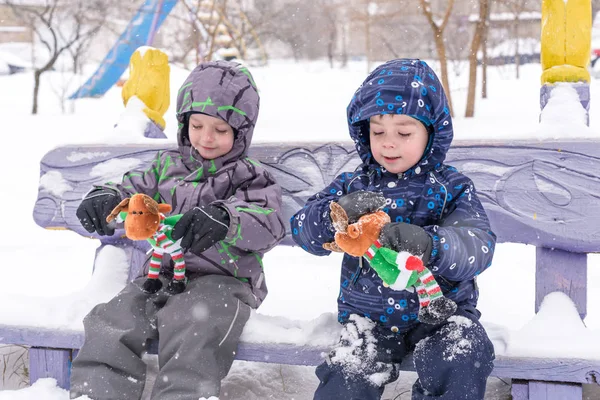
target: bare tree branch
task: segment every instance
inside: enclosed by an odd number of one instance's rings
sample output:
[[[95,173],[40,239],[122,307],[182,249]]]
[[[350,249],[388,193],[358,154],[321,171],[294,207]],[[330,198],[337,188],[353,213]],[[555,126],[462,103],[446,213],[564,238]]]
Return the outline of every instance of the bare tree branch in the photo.
[[[102,3],[88,0],[76,0],[67,4],[59,0],[47,0],[43,8],[35,5],[30,6],[17,4],[11,1],[5,0],[7,4],[18,18],[29,23],[37,40],[43,44],[49,53],[46,62],[39,66],[34,66],[34,85],[32,113],[36,114],[38,110],[38,98],[41,76],[47,71],[53,68],[60,56],[66,51],[80,53],[84,46],[100,29],[106,23],[107,7],[106,1]],[[88,18],[88,14],[97,14],[100,18],[95,20]]]
[[[473,117],[475,112],[476,91],[477,71],[477,54],[480,47],[484,32],[489,16],[488,10],[489,4],[489,0],[479,0],[479,17],[475,29],[471,44],[469,59],[469,81],[465,117]]]
[[[454,0],[448,0],[447,6],[442,23],[438,25],[435,20],[430,4],[429,0],[420,0],[421,9],[426,18],[427,19],[432,31],[440,64],[442,84],[445,90],[449,105],[451,115],[453,115],[453,106],[451,93],[449,83],[447,65],[446,47],[444,39],[444,32],[452,11],[454,4]]]

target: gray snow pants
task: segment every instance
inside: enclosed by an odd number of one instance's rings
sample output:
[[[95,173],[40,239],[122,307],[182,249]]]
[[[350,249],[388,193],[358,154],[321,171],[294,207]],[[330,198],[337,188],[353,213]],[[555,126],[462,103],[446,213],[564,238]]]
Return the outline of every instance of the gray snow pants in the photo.
[[[146,350],[148,342],[159,338],[159,371],[151,396],[151,400],[188,400],[219,395],[221,381],[227,374],[233,362],[240,336],[253,308],[257,305],[249,286],[232,277],[213,275],[207,275],[190,280],[184,292],[173,296],[168,295],[162,290],[152,295],[143,292],[140,288],[146,278],[140,278],[129,284],[114,298],[107,303],[98,305],[84,318],[85,342],[72,365],[70,398],[86,395],[95,400],[140,400],[144,388],[146,369],[142,356]],[[164,287],[169,282],[161,276]]]

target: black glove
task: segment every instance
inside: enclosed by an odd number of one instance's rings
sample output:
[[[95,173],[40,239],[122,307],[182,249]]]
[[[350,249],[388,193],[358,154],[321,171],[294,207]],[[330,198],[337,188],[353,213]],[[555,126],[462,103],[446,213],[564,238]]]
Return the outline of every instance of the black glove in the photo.
[[[400,222],[395,223],[389,223],[384,226],[380,234],[380,241],[382,245],[398,252],[406,251],[413,255],[422,256],[423,263],[426,265],[430,257],[433,245],[431,236],[422,228],[416,225]]]
[[[351,224],[357,222],[360,217],[366,214],[375,212],[382,208],[386,205],[386,199],[382,194],[368,191],[356,191],[340,197],[337,202],[345,211],[348,217],[348,223]]]
[[[75,214],[83,227],[90,233],[96,232],[101,236],[107,235],[110,236],[114,234],[114,226],[107,223],[106,218],[121,201],[120,195],[115,190],[106,188],[100,188],[92,191],[82,200]]]
[[[172,239],[177,240],[182,239],[181,246],[184,250],[189,250],[194,254],[198,255],[225,238],[229,229],[230,218],[227,210],[218,206],[210,205],[205,206],[196,207],[186,212],[175,225],[172,232]]]

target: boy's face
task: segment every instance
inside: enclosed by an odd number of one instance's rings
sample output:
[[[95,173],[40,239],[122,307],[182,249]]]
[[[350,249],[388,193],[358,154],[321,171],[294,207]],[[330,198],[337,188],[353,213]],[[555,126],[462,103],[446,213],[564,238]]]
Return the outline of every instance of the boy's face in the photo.
[[[373,156],[378,163],[388,171],[396,174],[405,172],[419,162],[423,155],[428,142],[428,132],[425,126],[419,121],[406,115],[392,114],[374,116],[370,118],[370,145]]]
[[[188,133],[191,144],[200,154],[205,159],[211,160],[221,156],[227,153],[232,149],[234,141],[234,135],[233,128],[226,122],[218,118],[203,114],[192,114],[189,120]]]

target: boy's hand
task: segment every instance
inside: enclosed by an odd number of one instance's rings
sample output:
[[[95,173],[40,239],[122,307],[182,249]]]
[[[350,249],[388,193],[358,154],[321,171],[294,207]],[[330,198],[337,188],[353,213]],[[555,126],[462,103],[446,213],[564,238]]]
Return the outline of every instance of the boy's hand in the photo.
[[[424,229],[416,225],[399,222],[386,224],[382,229],[379,239],[382,245],[398,252],[407,252],[413,255],[422,256],[423,263],[426,265],[430,257],[433,245],[431,237]]]
[[[382,208],[386,205],[386,199],[382,194],[368,191],[358,191],[347,194],[341,197],[337,202],[344,210],[348,217],[348,223],[351,224],[357,222],[360,217],[366,214],[375,212]]]
[[[120,195],[114,190],[105,188],[92,190],[81,202],[75,214],[83,227],[90,233],[96,232],[101,236],[110,236],[114,234],[114,227],[107,222],[106,218],[121,201]]]
[[[186,212],[175,225],[172,232],[172,238],[177,241],[181,239],[181,247],[185,250],[189,250],[194,254],[198,255],[214,245],[217,242],[223,240],[226,236],[229,229],[230,218],[228,212],[222,207],[211,205],[194,208]]]

